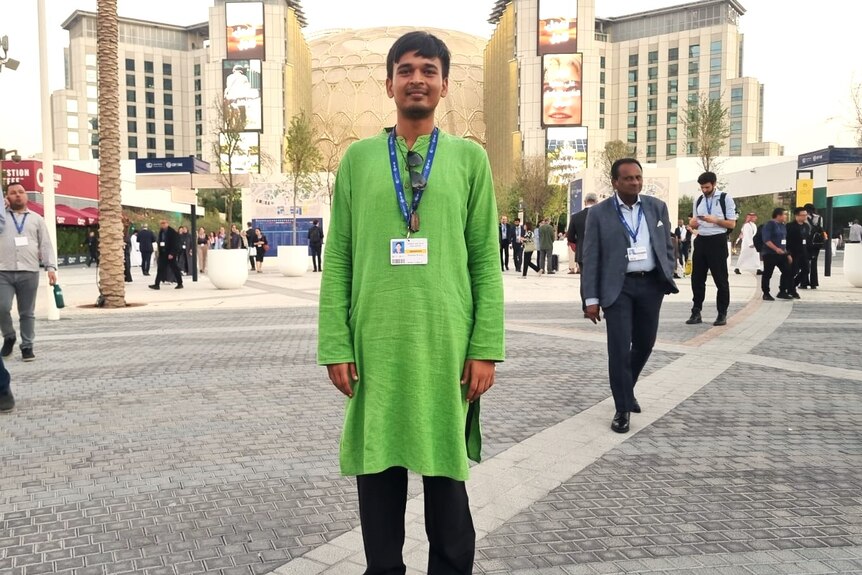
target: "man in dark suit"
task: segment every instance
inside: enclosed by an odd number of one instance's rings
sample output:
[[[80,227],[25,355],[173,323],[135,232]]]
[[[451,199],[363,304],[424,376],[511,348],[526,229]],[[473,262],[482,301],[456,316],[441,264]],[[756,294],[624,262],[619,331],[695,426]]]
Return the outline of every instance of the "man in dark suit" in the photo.
[[[570,249],[574,251],[578,274],[582,269],[583,265],[583,242],[585,233],[588,209],[597,203],[597,196],[591,192],[585,196],[584,208],[571,216],[567,233],[567,240]]]
[[[172,228],[165,219],[160,222],[160,230],[158,236],[158,266],[155,284],[148,286],[152,289],[159,290],[161,282],[165,281],[168,266],[176,279],[177,284],[174,289],[183,289],[183,283],[182,277],[177,262],[177,258],[182,248],[180,242],[178,233]]]
[[[501,265],[502,271],[507,271],[509,268],[509,247],[513,240],[515,233],[514,225],[508,223],[508,219],[505,215],[501,217],[498,234],[500,242]]]
[[[520,273],[523,259],[523,248],[524,250],[523,240],[525,233],[525,227],[521,224],[521,220],[519,218],[515,218],[513,227],[514,233],[512,243],[512,249],[515,267],[517,272]]]
[[[611,170],[611,180],[616,193],[588,211],[584,243],[581,289],[585,314],[594,323],[600,322],[602,310],[607,324],[609,378],[616,410],[611,427],[614,432],[624,433],[629,431],[630,412],[640,413],[641,409],[634,395],[635,384],[652,351],[657,333],[660,310],[664,295],[679,292],[673,280],[674,256],[667,205],[659,199],[640,195],[643,184],[642,167],[636,159],[628,158],[615,161]]]
[[[144,276],[149,276],[152,257],[156,240],[155,234],[148,229],[148,224],[144,223],[137,237],[142,259],[141,268]]]

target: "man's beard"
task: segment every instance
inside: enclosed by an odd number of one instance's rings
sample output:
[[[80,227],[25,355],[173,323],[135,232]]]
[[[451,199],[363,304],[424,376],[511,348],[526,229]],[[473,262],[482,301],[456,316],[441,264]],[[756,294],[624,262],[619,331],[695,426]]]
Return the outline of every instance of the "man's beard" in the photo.
[[[24,209],[27,205],[27,198],[22,200],[11,201],[10,200],[9,205],[12,210],[20,210]]]
[[[434,112],[434,109],[421,106],[407,106],[403,111],[406,118],[413,120],[423,120],[433,116]]]

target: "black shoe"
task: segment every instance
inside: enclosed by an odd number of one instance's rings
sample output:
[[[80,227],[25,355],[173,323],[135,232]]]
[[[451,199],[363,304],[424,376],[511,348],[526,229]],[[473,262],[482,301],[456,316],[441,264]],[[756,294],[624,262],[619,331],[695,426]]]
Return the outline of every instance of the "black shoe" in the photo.
[[[675,273],[673,275],[674,280],[675,279],[681,279],[681,276]]]
[[[11,336],[13,337],[4,338],[4,342],[2,347],[2,351],[0,351],[0,356],[1,354],[3,358],[8,357],[12,354],[17,338],[16,336]]]
[[[719,314],[713,324],[715,326],[723,326],[727,324],[727,321],[726,314]]]
[[[32,347],[22,347],[21,349],[22,357],[23,362],[31,362],[36,360]]]
[[[817,289],[817,286],[812,286],[814,285],[808,287],[810,288],[808,289],[815,290]]]
[[[689,325],[699,324],[702,323],[702,319],[701,314],[699,310],[693,310],[689,319],[685,323]]]
[[[741,271],[737,268],[734,270],[735,274],[740,275],[741,275]]]
[[[183,289],[183,284],[179,284],[177,285],[176,285],[174,289]]]
[[[799,285],[798,288],[801,289],[805,290],[809,289],[809,286],[807,285]]]
[[[756,275],[761,276],[759,275],[763,275],[763,274],[762,270],[757,270],[756,273]]]
[[[634,413],[638,413],[638,414],[642,412],[641,407],[636,399],[633,400],[632,408],[632,412]]]
[[[794,299],[801,299],[801,297],[799,293],[794,291],[795,292],[790,293],[791,297]]]
[[[762,297],[763,300],[766,301],[775,301],[775,298],[768,293],[764,293]]]
[[[611,425],[611,429],[615,432],[620,433],[628,433],[630,426],[630,412],[616,412]]]
[[[10,389],[0,394],[0,413],[11,411],[15,407],[15,402],[14,397]]]
[[[776,297],[778,299],[788,300],[792,300],[794,298],[788,293],[784,292],[780,292]]]
[[[159,290],[160,288],[160,286],[156,284],[153,284],[148,286],[151,289],[155,290]]]
[[[548,272],[548,275],[552,275],[556,273],[555,271],[552,271]]]

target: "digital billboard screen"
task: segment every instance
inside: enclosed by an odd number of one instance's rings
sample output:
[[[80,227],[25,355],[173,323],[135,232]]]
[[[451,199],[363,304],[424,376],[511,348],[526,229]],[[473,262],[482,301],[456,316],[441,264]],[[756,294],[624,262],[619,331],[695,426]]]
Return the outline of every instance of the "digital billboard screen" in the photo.
[[[588,146],[588,127],[553,127],[547,128],[546,145],[546,150],[549,167],[548,172],[548,183],[554,185],[567,185],[573,180],[577,174],[587,168]]]
[[[582,54],[550,54],[542,57],[542,126],[579,126],[582,122]]]
[[[578,4],[577,0],[540,0],[538,10],[538,55],[542,55],[555,53],[560,54],[577,52],[577,24]]]
[[[226,104],[239,113],[245,122],[244,131],[262,131],[263,127],[262,116],[262,60],[225,60],[222,62],[223,68],[223,96]]]
[[[219,134],[220,157],[219,161],[221,173],[245,174],[250,173],[260,173],[260,151],[259,144],[260,134],[256,132],[242,132],[238,141],[232,147],[225,134]]]
[[[256,59],[265,61],[264,26],[264,10],[262,2],[227,2],[225,6],[227,42],[227,59],[246,60]]]

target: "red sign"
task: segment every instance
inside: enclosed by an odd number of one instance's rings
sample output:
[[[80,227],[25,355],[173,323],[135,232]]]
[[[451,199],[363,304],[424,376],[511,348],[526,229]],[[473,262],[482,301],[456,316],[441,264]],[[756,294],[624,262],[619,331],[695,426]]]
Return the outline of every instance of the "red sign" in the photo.
[[[99,196],[99,180],[98,175],[55,165],[54,170],[55,194],[71,197],[98,200]],[[7,160],[1,162],[3,171],[3,181],[4,187],[12,183],[21,183],[27,192],[43,192],[44,174],[41,161],[37,160],[25,160],[17,162]]]

